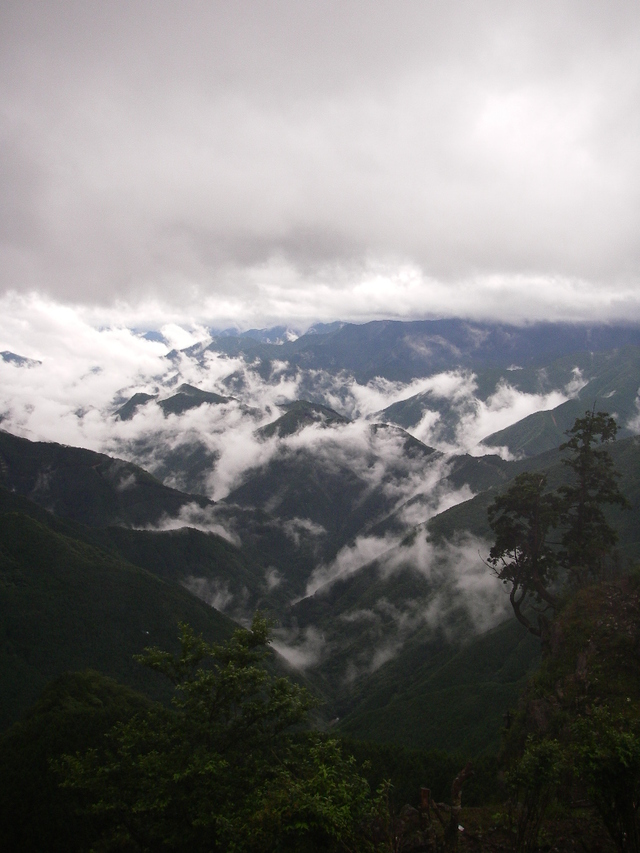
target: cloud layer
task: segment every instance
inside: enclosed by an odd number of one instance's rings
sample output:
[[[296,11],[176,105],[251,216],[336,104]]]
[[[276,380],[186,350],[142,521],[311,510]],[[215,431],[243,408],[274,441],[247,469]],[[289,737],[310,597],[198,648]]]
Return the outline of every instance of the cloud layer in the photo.
[[[637,284],[639,217],[639,19],[633,4],[606,6],[597,2],[484,3],[346,2],[303,4],[290,0],[170,3],[71,1],[62,5],[36,0],[9,0],[0,11],[0,271],[3,291],[44,292],[59,301],[98,307],[96,316],[157,323],[158,317],[250,326],[282,319],[362,319],[452,314],[519,321],[534,318],[640,318]]]
[[[52,440],[105,452],[134,461],[162,477],[170,485],[194,491],[193,469],[198,473],[197,489],[218,501],[241,483],[246,471],[263,466],[284,453],[310,453],[326,465],[347,468],[372,489],[382,487],[389,498],[406,501],[421,491],[436,469],[405,452],[403,435],[391,429],[371,433],[371,424],[381,419],[379,412],[392,404],[423,394],[425,400],[422,419],[409,430],[421,441],[446,453],[483,454],[482,439],[533,412],[554,407],[570,397],[580,386],[579,375],[567,387],[542,393],[523,393],[503,380],[486,399],[479,399],[476,377],[470,372],[450,371],[404,384],[378,377],[362,385],[351,376],[319,370],[290,369],[275,361],[267,377],[239,358],[208,351],[204,359],[179,351],[172,359],[165,358],[171,346],[191,343],[207,333],[197,328],[190,332],[168,322],[161,330],[168,344],[146,339],[124,327],[96,328],[81,312],[35,296],[4,298],[7,311],[0,333],[0,352],[7,350],[41,363],[26,369],[0,359],[0,413],[3,428],[36,440]],[[281,404],[301,397],[320,400],[354,422],[335,430],[312,425],[284,440],[261,437],[256,430],[282,414]],[[139,408],[130,420],[119,420],[114,413],[133,393],[157,394],[159,399],[170,397],[182,382],[232,398],[228,403],[197,407],[168,417],[154,401]]]

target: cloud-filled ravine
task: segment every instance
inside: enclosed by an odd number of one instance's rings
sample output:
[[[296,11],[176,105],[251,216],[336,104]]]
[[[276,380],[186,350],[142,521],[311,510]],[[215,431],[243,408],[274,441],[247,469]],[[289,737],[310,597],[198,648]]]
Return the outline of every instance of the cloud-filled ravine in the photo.
[[[545,354],[545,328],[423,324],[317,327],[305,335],[262,332],[243,337],[169,325],[152,334],[121,327],[95,328],[69,310],[49,315],[37,312],[13,328],[0,364],[2,429],[27,438],[84,447],[135,463],[172,488],[208,498],[216,503],[185,502],[177,515],[164,515],[153,528],[166,531],[189,527],[217,534],[236,547],[250,550],[263,566],[261,583],[280,615],[279,649],[298,665],[318,666],[352,644],[353,625],[370,642],[346,661],[343,675],[375,670],[419,630],[482,631],[505,616],[505,597],[487,573],[483,558],[489,546],[477,535],[435,545],[424,532],[427,521],[491,484],[481,470],[486,458],[494,468],[525,457],[528,449],[514,450],[519,425],[549,414],[560,436],[563,415],[595,392],[614,401],[622,433],[634,433],[638,418],[637,387],[602,393],[612,369],[610,355],[564,355],[581,335],[585,340],[638,335],[634,330],[566,329],[566,340]],[[246,621],[253,597],[235,584],[199,577],[197,572],[185,578],[186,587],[212,605]],[[331,622],[323,629],[304,603],[363,582],[372,588],[368,606],[336,602]],[[393,334],[395,359],[388,365],[377,363],[375,336]],[[634,347],[618,357],[616,370],[632,377]],[[410,573],[409,586],[395,580]],[[369,352],[362,335],[374,339]]]

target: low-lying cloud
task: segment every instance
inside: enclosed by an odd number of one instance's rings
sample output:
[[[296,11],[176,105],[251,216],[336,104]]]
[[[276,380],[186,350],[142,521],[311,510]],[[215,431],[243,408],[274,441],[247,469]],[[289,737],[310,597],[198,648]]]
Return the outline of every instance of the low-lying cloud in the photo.
[[[306,596],[314,595],[320,589],[329,586],[333,583],[351,576],[370,563],[378,559],[387,551],[396,546],[398,541],[396,536],[381,537],[373,536],[358,536],[354,543],[343,547],[331,565],[318,567],[311,576],[307,584]]]
[[[331,620],[325,626],[324,649],[340,650],[343,661],[342,679],[348,683],[373,672],[395,657],[411,637],[421,630],[423,638],[440,634],[454,643],[485,632],[506,620],[510,613],[509,601],[502,585],[488,569],[485,561],[490,545],[481,538],[464,533],[453,541],[433,544],[421,530],[407,543],[360,541],[356,547],[344,549],[335,565],[341,571],[340,578],[346,580],[359,571],[367,570],[370,584],[382,582],[377,599],[365,608],[357,606],[333,613]],[[395,585],[394,578],[403,572],[415,573],[427,581],[421,594],[402,595],[406,584]],[[299,638],[293,629],[287,636],[287,648],[306,650],[306,627]],[[315,595],[323,595],[339,577],[335,575],[315,590]],[[325,658],[319,654],[307,659],[306,666],[321,666]],[[371,555],[372,560],[362,563]]]
[[[144,527],[148,530],[165,531],[181,529],[187,527],[199,530],[206,533],[212,533],[219,536],[237,547],[241,547],[242,543],[238,534],[222,523],[217,514],[215,507],[203,507],[194,502],[182,506],[178,515],[172,517],[165,515],[152,527]]]
[[[182,584],[186,589],[200,599],[204,601],[210,606],[222,612],[229,611],[235,598],[233,594],[229,589],[228,584],[223,581],[216,579],[211,579],[202,577],[190,576],[185,579]]]
[[[303,670],[317,665],[326,651],[326,641],[320,632],[315,628],[311,626],[305,629],[301,637],[295,636],[295,643],[294,636],[291,632],[280,630],[276,632],[271,644],[274,649],[295,669]]]
[[[521,391],[503,379],[498,384],[494,392],[482,400],[477,393],[477,378],[473,373],[453,371],[434,376],[426,389],[434,400],[430,406],[425,405],[424,413],[419,423],[410,429],[411,433],[425,443],[447,453],[468,453],[472,455],[484,455],[489,451],[481,445],[483,439],[516,423],[520,420],[536,412],[555,408],[576,394],[585,383],[578,373],[565,387],[544,393],[530,393]],[[456,419],[452,429],[449,421],[443,429],[442,418],[436,407],[438,400],[448,402],[455,413]],[[508,449],[491,447],[491,453],[499,452],[506,458],[511,458]]]
[[[421,500],[400,508],[398,520],[404,528],[401,533],[388,533],[383,536],[365,535],[358,536],[353,542],[343,547],[331,563],[318,566],[309,578],[305,595],[310,596],[340,580],[344,580],[375,561],[383,575],[396,569],[398,560],[405,565],[407,556],[418,566],[431,566],[431,545],[422,536],[418,536],[416,541],[409,549],[401,545],[403,538],[409,530],[424,523],[437,514],[472,497],[473,493],[466,485],[458,489],[451,488],[446,482],[446,465],[437,464],[434,468],[435,474],[431,483],[427,477],[422,484]]]
[[[202,334],[204,343],[192,355],[179,351],[167,360],[169,346],[120,327],[97,329],[85,320],[80,312],[31,297],[15,301],[0,334],[0,348],[41,362],[28,370],[0,359],[0,412],[3,428],[32,439],[57,441],[117,455],[159,474],[168,485],[199,492],[218,501],[243,482],[248,473],[287,453],[304,450],[315,455],[323,465],[345,465],[373,489],[380,488],[400,503],[425,490],[423,483],[433,470],[418,456],[406,454],[401,433],[385,430],[371,431],[369,423],[380,418],[379,412],[394,403],[424,395],[423,417],[410,431],[415,437],[447,454],[465,452],[478,455],[485,452],[481,439],[533,412],[554,407],[576,393],[582,380],[577,374],[566,387],[541,393],[525,393],[503,380],[486,399],[479,399],[476,377],[470,372],[451,371],[403,384],[378,377],[363,385],[351,376],[316,370],[291,369],[285,362],[274,362],[268,376],[240,358],[203,350],[209,335],[197,326],[182,331],[176,324],[164,324],[163,333],[170,343],[191,343]],[[260,437],[258,428],[275,420],[282,412],[281,403],[297,399],[300,395],[317,399],[354,421],[349,425],[328,429],[314,424],[285,439]],[[171,396],[182,381],[233,399],[223,404],[198,406],[179,415],[165,414],[154,400],[138,408],[130,420],[114,418],[115,411],[130,396],[141,391],[163,399]],[[445,405],[449,413],[445,424],[439,406]]]

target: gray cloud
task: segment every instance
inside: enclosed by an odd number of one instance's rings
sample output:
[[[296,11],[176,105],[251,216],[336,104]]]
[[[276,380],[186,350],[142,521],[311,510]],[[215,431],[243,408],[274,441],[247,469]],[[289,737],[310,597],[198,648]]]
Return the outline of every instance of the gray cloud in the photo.
[[[517,320],[533,317],[640,317],[637,289],[638,253],[639,19],[632,4],[606,5],[597,2],[479,3],[300,2],[84,2],[57,3],[9,1],[0,10],[0,144],[4,193],[0,213],[0,266],[3,289],[46,292],[59,300],[113,307],[116,298],[148,316],[166,304],[180,315],[250,324],[281,317],[305,320],[460,313]]]

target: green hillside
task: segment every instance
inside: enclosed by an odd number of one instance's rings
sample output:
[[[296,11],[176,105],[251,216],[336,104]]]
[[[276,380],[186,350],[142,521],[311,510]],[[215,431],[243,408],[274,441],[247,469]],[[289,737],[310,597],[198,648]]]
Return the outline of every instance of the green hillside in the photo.
[[[499,747],[505,712],[515,706],[526,680],[539,661],[541,647],[514,619],[485,634],[469,638],[461,644],[447,642],[445,637],[422,643],[417,637],[393,659],[358,685],[358,697],[339,724],[339,732],[357,739],[396,743],[411,748],[432,749],[436,748],[473,755],[494,751]]]
[[[487,633],[478,632],[467,610],[466,602],[437,570],[431,578],[409,565],[387,573],[381,560],[297,603],[292,609],[293,620],[301,632],[312,627],[322,636],[326,653],[311,671],[333,698],[331,708],[340,719],[339,730],[353,739],[395,743],[413,749],[443,749],[471,754],[497,749],[503,716],[514,704],[528,674],[539,658],[540,646],[514,619]],[[431,624],[426,615],[434,604],[443,617]],[[384,662],[376,667],[376,650]]]
[[[243,551],[218,535],[186,527],[165,531],[149,531],[118,527],[93,528],[68,519],[60,519],[28,499],[0,487],[0,513],[17,512],[28,516],[58,533],[102,550],[147,570],[166,581],[181,583],[194,578],[224,586],[233,595],[242,599],[246,606],[253,609],[258,606],[266,588],[263,567],[253,564]]]
[[[0,514],[0,622],[2,633],[0,652],[0,727],[4,728],[15,719],[32,703],[49,680],[67,670],[94,668],[152,696],[164,696],[162,683],[134,662],[132,657],[150,643],[174,648],[177,622],[186,621],[213,641],[228,637],[234,625],[231,621],[175,584],[169,583],[103,550],[57,531],[51,527],[22,513],[7,512]]]
[[[620,476],[619,487],[631,504],[631,510],[605,508],[605,513],[613,527],[617,530],[619,537],[618,549],[623,556],[635,560],[640,557],[640,436],[632,436],[607,445],[607,449]],[[434,541],[451,540],[457,535],[467,531],[477,536],[488,537],[490,533],[487,517],[487,508],[497,494],[509,487],[507,483],[492,486],[470,500],[457,505],[434,517],[427,524],[429,535]],[[567,468],[560,463],[561,453],[556,450],[531,459],[508,464],[513,477],[525,470],[541,470],[547,475],[549,488],[555,489],[568,478]]]
[[[585,353],[570,357],[587,382],[578,392],[576,397],[549,411],[536,412],[513,425],[484,439],[483,444],[490,446],[506,446],[512,454],[533,456],[556,447],[565,441],[565,433],[584,412],[595,404],[598,410],[604,409],[615,414],[621,438],[629,434],[628,423],[638,415],[637,403],[638,381],[640,374],[640,347],[630,346],[604,353]]]
[[[220,523],[241,536],[243,549],[232,553],[245,567],[246,608],[250,608],[262,601],[265,573],[277,568],[281,582],[278,589],[272,588],[272,597],[276,603],[290,594],[299,594],[321,553],[334,553],[369,520],[387,510],[388,502],[379,491],[369,495],[367,483],[346,465],[335,466],[333,459],[323,465],[312,453],[302,450],[277,456],[264,468],[248,474],[245,484],[230,494],[224,502],[216,504],[206,498],[168,488],[138,466],[87,450],[46,442],[34,442],[0,431],[0,485],[32,500],[62,518],[96,528],[155,526],[167,516],[175,519],[188,505],[214,510]],[[114,549],[153,571],[154,550],[160,566],[173,554],[172,577],[212,576],[211,563],[212,540],[196,533],[185,534],[167,533],[147,540],[115,533],[106,538],[93,535],[92,542]],[[176,450],[189,458],[183,463],[205,473],[208,465],[201,463],[198,446]],[[310,519],[330,534],[310,535],[309,530],[286,524],[297,518]],[[416,452],[415,446],[428,455],[430,450],[406,435],[407,453],[411,458]],[[232,552],[219,540],[215,548],[224,563]],[[243,572],[230,572],[230,582],[240,594],[239,577]],[[195,562],[196,573],[189,567]]]
[[[204,596],[213,599],[217,593],[228,599],[224,610],[233,610],[240,606],[245,616],[255,610],[269,606],[264,570],[251,562],[243,551],[219,536],[187,527],[169,531],[143,531],[114,527],[104,530],[103,541],[129,562],[142,568],[167,581],[186,584],[196,590],[199,582]]]
[[[76,520],[90,526],[105,527],[110,525],[143,526],[156,524],[165,516],[176,517],[184,506],[195,503],[199,507],[213,506],[212,502],[203,497],[188,495],[167,487],[147,472],[131,463],[88,450],[49,442],[32,442],[0,430],[0,485],[29,498],[59,516]]]

